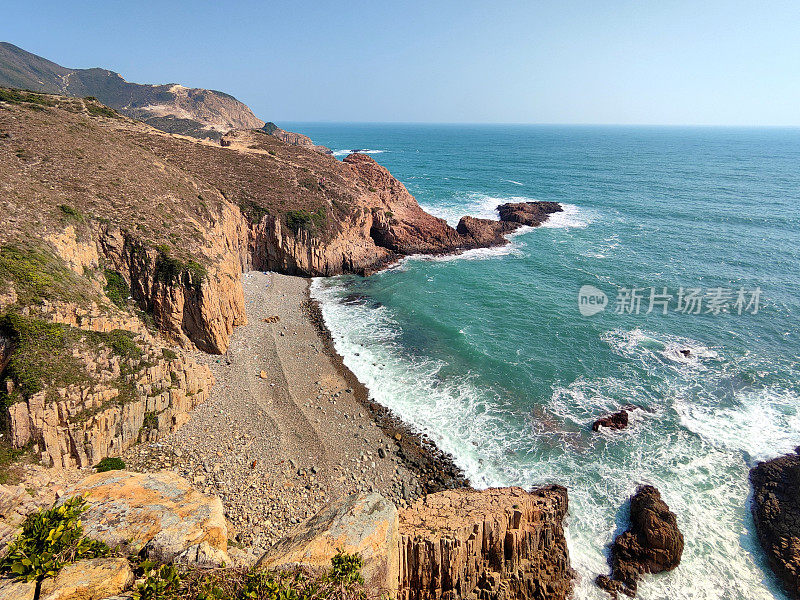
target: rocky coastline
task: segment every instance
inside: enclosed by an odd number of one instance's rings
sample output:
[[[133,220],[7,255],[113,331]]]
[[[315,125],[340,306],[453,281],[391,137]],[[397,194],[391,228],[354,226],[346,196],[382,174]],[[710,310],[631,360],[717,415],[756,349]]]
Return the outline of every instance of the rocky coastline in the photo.
[[[248,568],[278,545],[321,544],[313,522],[347,530],[356,540],[364,502],[386,507],[378,526],[395,532],[380,543],[385,588],[410,598],[565,598],[572,583],[562,521],[566,513],[566,490],[475,492],[451,458],[375,402],[338,357],[303,276],[371,272],[411,254],[443,254],[506,243],[505,235],[524,225],[537,225],[560,208],[535,202],[518,206],[511,221],[464,218],[457,229],[423,211],[405,187],[370,157],[354,153],[341,162],[305,145],[293,145],[263,131],[229,131],[221,145],[171,136],[101,108],[96,100],[16,92],[0,96],[0,175],[10,191],[0,207],[14,218],[0,234],[0,358],[6,429],[2,451],[23,459],[3,472],[15,484],[0,486],[4,541],[13,540],[30,515],[81,494],[87,497],[85,528],[90,535],[115,549],[185,566],[233,564]],[[427,528],[435,537],[445,506],[453,506],[456,534],[470,549],[440,577],[429,578],[433,563],[400,561],[401,525],[435,510]],[[117,581],[114,593],[80,591],[62,598],[98,598],[130,591],[139,568],[119,555],[62,571],[83,581]],[[3,579],[1,593],[23,598],[34,589]],[[55,591],[38,578],[34,595],[60,593],[76,582],[63,580]],[[86,476],[90,469],[110,461],[112,472]],[[178,521],[197,525],[177,530],[166,524]],[[510,555],[508,566],[497,562],[497,553]],[[480,545],[471,542],[478,531],[487,539]],[[367,552],[356,544],[347,551]]]

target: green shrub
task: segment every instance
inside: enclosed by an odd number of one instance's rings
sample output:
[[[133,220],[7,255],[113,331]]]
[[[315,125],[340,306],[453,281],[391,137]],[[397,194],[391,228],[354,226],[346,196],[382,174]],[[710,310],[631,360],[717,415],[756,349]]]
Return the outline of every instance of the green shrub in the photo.
[[[56,299],[70,302],[87,303],[91,301],[92,294],[87,281],[68,269],[63,261],[51,252],[38,247],[2,246],[0,250],[0,286],[7,282],[13,283],[18,295],[18,303],[22,305],[41,304],[44,299]]]
[[[80,222],[84,222],[85,218],[82,212],[66,204],[62,204],[58,206],[58,207],[63,214],[76,220]]]
[[[86,108],[89,114],[96,116],[100,116],[112,118],[119,118],[119,114],[114,110],[106,106],[99,104],[95,104],[90,102],[86,104]]]
[[[15,383],[15,393],[4,398],[7,405],[31,397],[51,385],[59,387],[86,382],[87,377],[85,370],[71,352],[74,341],[72,328],[62,324],[52,323],[14,313],[8,313],[0,318],[0,328],[12,341],[14,349],[4,374],[5,378],[9,378]]]
[[[360,574],[361,560],[359,556],[339,553],[333,560],[333,570],[324,575],[310,575],[301,571],[283,572],[272,572],[255,567],[249,570],[226,568],[209,570],[196,568],[179,571],[172,565],[155,565],[145,560],[136,571],[145,578],[138,584],[133,597],[138,600],[367,600],[363,587],[363,579]]]
[[[14,542],[10,545],[7,553],[0,562],[0,571],[22,580],[42,582],[43,578],[55,576],[63,566],[84,558],[94,558],[106,556],[110,553],[110,548],[103,542],[87,538],[83,533],[80,516],[86,510],[86,501],[80,497],[70,498],[60,506],[42,510],[27,517],[23,525],[22,531]]]
[[[23,90],[9,89],[0,88],[0,101],[7,102],[13,104],[29,103],[34,105],[43,106],[56,106],[57,103],[52,99],[40,94]]]
[[[134,600],[167,600],[173,598],[178,598],[182,581],[181,573],[172,565],[154,565],[150,563],[145,563],[144,567],[145,573],[145,580],[141,583],[137,584],[136,589],[133,593]]]
[[[168,284],[183,284],[187,283],[191,287],[198,289],[207,275],[207,271],[205,267],[196,261],[190,260],[186,263],[172,257],[169,246],[162,244],[157,247],[159,254],[156,261],[155,275],[158,280]],[[188,282],[184,281],[188,278]]]
[[[130,331],[117,329],[100,335],[100,337],[105,344],[112,349],[115,354],[123,358],[132,359],[141,359],[143,355],[143,351],[134,341],[136,334]]]
[[[106,284],[104,288],[106,295],[112,303],[121,308],[125,308],[129,297],[131,296],[131,290],[121,273],[106,268],[104,272],[106,280]]]
[[[356,583],[363,584],[364,582],[361,572],[363,565],[363,561],[360,555],[356,554],[348,554],[339,550],[336,555],[332,558],[332,570],[329,577],[335,582],[347,585]]]
[[[305,210],[295,210],[286,212],[286,222],[288,227],[296,234],[301,229],[307,230],[320,228],[325,224],[326,218],[325,208],[321,208],[316,211],[312,212]]]
[[[97,465],[94,467],[97,472],[104,472],[116,470],[124,470],[126,466],[124,462],[121,458],[117,457],[105,457],[99,461]]]
[[[174,351],[170,349],[165,348],[163,349],[162,350],[162,355],[165,360],[169,361],[173,361],[177,359],[178,358],[178,354]]]

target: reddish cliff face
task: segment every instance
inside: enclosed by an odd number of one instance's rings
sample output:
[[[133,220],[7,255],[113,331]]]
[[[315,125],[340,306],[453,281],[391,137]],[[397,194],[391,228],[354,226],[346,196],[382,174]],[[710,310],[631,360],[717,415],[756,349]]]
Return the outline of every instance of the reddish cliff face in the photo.
[[[445,254],[504,243],[504,235],[520,226],[518,214],[540,221],[559,206],[535,202],[516,207],[509,222],[464,218],[457,229],[424,211],[401,182],[366,154],[351,154],[343,162],[304,146],[290,145],[261,130],[237,130],[225,135],[226,146],[169,135],[110,112],[99,112],[94,101],[21,93],[0,104],[0,205],[11,226],[0,232],[0,313],[14,303],[26,303],[42,296],[51,300],[73,300],[78,290],[86,298],[104,298],[105,271],[118,271],[130,287],[131,297],[167,337],[184,345],[190,342],[208,352],[225,352],[231,330],[245,319],[240,281],[241,271],[254,268],[310,276],[373,272],[408,254]],[[33,291],[25,271],[41,257],[61,274],[51,284]]]

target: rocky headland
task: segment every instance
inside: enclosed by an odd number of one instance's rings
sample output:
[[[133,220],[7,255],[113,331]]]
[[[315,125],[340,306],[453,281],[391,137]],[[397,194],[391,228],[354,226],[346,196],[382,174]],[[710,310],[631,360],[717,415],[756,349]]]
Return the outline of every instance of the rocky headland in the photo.
[[[403,597],[498,598],[564,598],[572,587],[562,521],[566,513],[566,490],[474,492],[450,459],[371,400],[335,353],[316,306],[308,298],[308,280],[296,276],[371,273],[409,254],[446,254],[506,242],[505,235],[521,226],[540,223],[553,208],[530,202],[515,211],[542,217],[539,221],[463,219],[457,229],[423,211],[401,183],[367,155],[353,154],[340,162],[299,138],[287,140],[258,128],[228,130],[219,142],[175,136],[118,113],[92,99],[0,89],[0,207],[9,225],[0,231],[0,391],[4,404],[0,509],[6,544],[28,530],[25,518],[69,498],[86,497],[82,534],[109,547],[29,582],[2,580],[0,597],[99,598],[132,593],[133,586],[156,584],[148,568],[128,557],[131,554],[177,566],[235,565],[249,570],[258,560],[263,568],[295,563],[304,569],[327,568],[341,548],[363,559],[363,574],[375,586]],[[364,506],[381,506],[378,519],[354,516]],[[451,543],[464,544],[459,559],[448,562]],[[92,466],[129,469],[86,476]],[[448,534],[442,526],[449,510],[458,513]],[[319,542],[322,532],[339,531],[334,540]],[[425,558],[415,548],[441,548]],[[381,555],[381,568],[373,568],[372,556]]]

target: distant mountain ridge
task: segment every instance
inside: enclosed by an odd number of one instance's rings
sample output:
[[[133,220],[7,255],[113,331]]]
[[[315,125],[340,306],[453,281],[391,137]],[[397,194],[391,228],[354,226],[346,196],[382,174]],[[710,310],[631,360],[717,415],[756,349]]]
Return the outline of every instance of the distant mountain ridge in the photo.
[[[219,139],[228,131],[234,129],[258,129],[265,125],[246,105],[230,95],[219,91],[187,87],[177,84],[152,85],[127,82],[119,73],[100,68],[82,69],[70,69],[24,50],[8,42],[0,42],[0,86],[19,88],[76,97],[94,96],[101,102],[125,115],[145,122],[161,130],[201,138]]]

